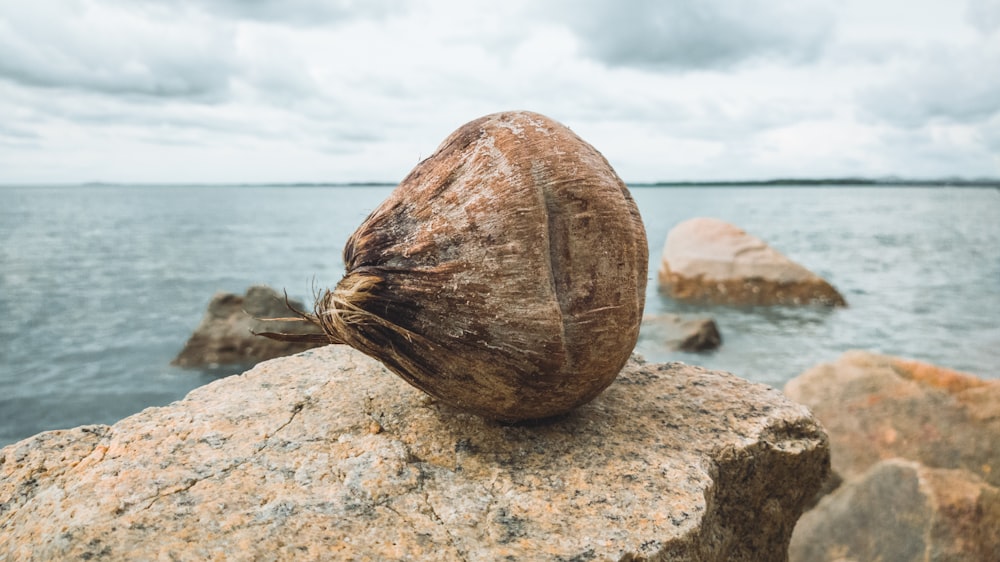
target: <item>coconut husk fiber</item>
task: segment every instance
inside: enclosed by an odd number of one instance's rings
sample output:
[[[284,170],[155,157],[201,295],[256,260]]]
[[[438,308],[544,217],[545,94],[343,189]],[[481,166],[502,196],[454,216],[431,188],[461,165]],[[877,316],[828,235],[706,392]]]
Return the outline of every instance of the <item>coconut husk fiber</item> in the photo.
[[[647,240],[639,212],[627,188],[603,156],[566,127],[540,114],[520,111],[488,115],[461,126],[410,173],[349,239],[343,252],[346,274],[333,290],[323,291],[309,320],[321,326],[330,342],[347,344],[375,358],[417,388],[459,409],[506,421],[542,418],[562,414],[594,398],[614,380],[636,343],[643,312],[648,260]]]

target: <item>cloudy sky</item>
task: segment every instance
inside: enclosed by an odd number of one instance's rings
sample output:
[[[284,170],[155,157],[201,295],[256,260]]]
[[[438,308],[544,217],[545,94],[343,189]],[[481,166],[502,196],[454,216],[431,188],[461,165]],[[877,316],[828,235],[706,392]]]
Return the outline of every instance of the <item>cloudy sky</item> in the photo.
[[[0,183],[87,182],[295,182],[398,181],[456,127],[481,115],[507,109],[531,109],[563,122],[604,153],[625,181],[761,179],[810,176],[1000,177],[1000,0],[576,0],[488,2],[441,0],[0,0]]]

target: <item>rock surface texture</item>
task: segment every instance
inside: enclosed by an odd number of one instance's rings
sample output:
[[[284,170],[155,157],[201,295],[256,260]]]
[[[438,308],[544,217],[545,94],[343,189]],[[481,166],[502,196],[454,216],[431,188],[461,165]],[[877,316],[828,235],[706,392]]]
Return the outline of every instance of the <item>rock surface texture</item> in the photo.
[[[804,514],[794,532],[789,554],[792,562],[854,561],[919,562],[923,561],[980,562],[1000,560],[1000,491],[967,471],[954,469],[931,469],[912,461],[896,459],[879,462],[867,472],[823,499],[816,508]]]
[[[261,332],[282,330],[297,333],[321,334],[321,329],[306,322],[293,324],[272,322],[261,322],[255,318],[276,318],[293,316],[285,304],[284,296],[265,286],[251,286],[244,295],[221,293],[214,296],[201,322],[172,364],[183,367],[198,367],[220,365],[252,365],[265,360],[294,354],[325,344],[282,342],[252,335],[251,330]],[[302,303],[290,301],[298,309],[302,310]]]
[[[659,273],[660,289],[674,299],[695,302],[738,305],[799,305],[818,304],[832,306],[846,306],[846,300],[827,281],[786,257],[758,238],[731,224],[712,218],[693,218],[678,224],[669,232],[664,246]]]
[[[981,477],[994,486],[1000,486],[1000,380],[989,380],[916,361],[859,351],[844,353],[835,363],[814,366],[786,385],[785,392],[791,399],[809,406],[830,434],[833,469],[846,480],[860,475],[880,460],[896,457],[911,459],[933,468],[963,468]]]
[[[691,317],[674,314],[665,313],[654,315],[648,315],[643,318],[639,341],[649,341],[659,345],[665,345],[671,349],[696,352],[717,349],[722,343],[722,338],[717,325],[713,319],[705,317]]]
[[[727,374],[679,364],[629,362],[615,383],[595,400],[556,420],[509,426],[459,412],[415,390],[372,359],[344,346],[331,346],[260,364],[248,373],[213,382],[168,407],[148,409],[110,426],[94,426],[44,433],[0,450],[0,560],[96,559],[479,560],[785,560],[790,533],[803,507],[829,472],[829,452],[825,434],[805,407],[792,403],[775,390]]]

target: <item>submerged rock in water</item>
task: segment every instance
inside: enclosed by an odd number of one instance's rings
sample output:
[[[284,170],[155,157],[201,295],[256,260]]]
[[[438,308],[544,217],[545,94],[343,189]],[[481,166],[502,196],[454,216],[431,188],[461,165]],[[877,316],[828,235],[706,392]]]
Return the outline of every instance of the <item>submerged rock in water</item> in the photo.
[[[664,345],[675,350],[697,352],[717,349],[722,343],[722,338],[716,323],[712,318],[704,317],[695,317],[664,313],[665,314],[648,315],[643,318],[639,341],[648,341],[657,345]]]
[[[525,425],[507,425],[456,410],[412,388],[373,359],[345,346],[331,346],[261,364],[242,375],[219,380],[166,407],[148,409],[115,424],[44,433],[0,450],[0,559],[214,559],[238,553],[246,559],[367,559],[470,560],[531,559],[752,561],[785,559],[790,533],[801,511],[827,474],[829,457],[825,434],[805,407],[791,402],[774,389],[727,374],[679,364],[645,364],[631,360],[613,385],[593,401],[556,420]]]
[[[269,287],[258,285],[248,288],[245,295],[219,293],[214,296],[202,320],[172,364],[183,367],[201,367],[223,365],[239,365],[250,366],[264,360],[295,354],[327,343],[292,342],[272,340],[254,336],[253,331],[261,332],[279,329],[288,329],[288,324],[258,319],[290,316],[290,312],[286,305],[284,297]],[[303,322],[292,325],[291,330],[297,334],[321,334],[321,330],[310,323]],[[296,301],[289,302],[301,310],[302,304]]]
[[[846,301],[828,282],[780,253],[758,238],[731,224],[712,218],[694,218],[678,224],[669,232],[664,246],[659,273],[660,290],[677,300],[686,301],[738,305],[799,305],[818,304],[832,306],[846,306]]]
[[[956,562],[981,562],[1000,559],[1000,491],[964,469],[932,469],[912,461],[894,459],[881,462],[823,499],[817,507],[803,515],[794,532],[789,552],[790,562],[814,562],[852,560],[912,561],[945,560]]]

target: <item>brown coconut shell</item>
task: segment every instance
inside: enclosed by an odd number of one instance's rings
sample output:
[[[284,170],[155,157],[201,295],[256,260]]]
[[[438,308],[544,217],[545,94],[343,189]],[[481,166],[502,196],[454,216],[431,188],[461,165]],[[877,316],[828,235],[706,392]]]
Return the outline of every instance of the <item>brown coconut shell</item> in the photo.
[[[555,416],[591,400],[610,384],[626,362],[636,342],[643,313],[648,263],[647,241],[639,212],[624,183],[599,152],[560,123],[533,112],[504,112],[476,119],[451,134],[430,157],[420,163],[350,237],[344,250],[345,275],[335,289],[320,296],[312,319],[321,325],[332,343],[345,343],[377,359],[414,386],[452,406],[487,417],[511,421]]]

